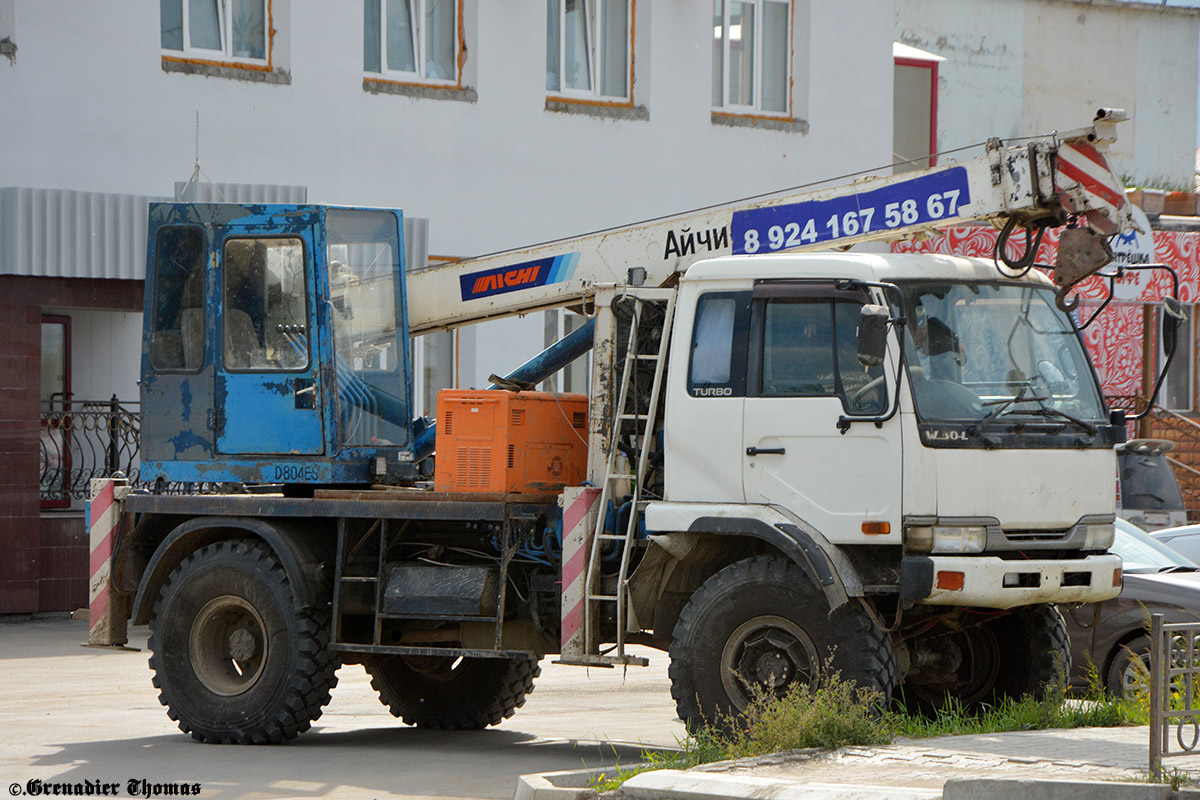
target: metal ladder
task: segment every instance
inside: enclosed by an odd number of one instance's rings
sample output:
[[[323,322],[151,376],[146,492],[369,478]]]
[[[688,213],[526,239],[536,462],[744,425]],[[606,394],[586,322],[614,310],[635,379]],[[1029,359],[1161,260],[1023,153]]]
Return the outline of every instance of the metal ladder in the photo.
[[[615,653],[596,653],[585,656],[586,662],[601,666],[620,664],[645,666],[649,660],[625,653],[628,612],[628,579],[631,556],[639,523],[643,488],[662,386],[675,302],[674,294],[665,299],[645,299],[631,292],[622,298],[633,302],[627,345],[617,402],[614,406],[604,480],[598,504],[598,513],[589,555],[585,585],[585,640],[590,648],[595,646],[600,603],[615,603],[617,628]],[[616,494],[617,483],[633,480],[629,519],[623,533],[608,533],[605,529],[606,509]],[[604,543],[621,542],[621,556],[615,595],[599,592]],[[650,303],[663,305],[662,331],[656,350],[642,353],[639,332],[647,307]],[[619,450],[617,443],[627,426],[632,426],[638,443],[638,458],[633,474],[617,472],[616,465]],[[639,362],[655,364],[648,407],[638,408],[636,394],[630,391]]]

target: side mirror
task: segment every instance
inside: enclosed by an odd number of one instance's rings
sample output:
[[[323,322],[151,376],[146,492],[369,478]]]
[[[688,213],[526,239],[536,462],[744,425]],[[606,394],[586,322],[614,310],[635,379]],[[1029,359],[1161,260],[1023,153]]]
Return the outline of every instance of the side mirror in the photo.
[[[1173,298],[1168,297],[1163,300],[1162,327],[1161,335],[1164,355],[1169,356],[1173,354],[1177,346],[1179,325],[1186,317],[1186,312],[1181,303]]]
[[[864,305],[861,310],[858,331],[857,356],[859,363],[866,367],[881,366],[885,360],[888,324],[890,313],[887,307],[880,305]]]

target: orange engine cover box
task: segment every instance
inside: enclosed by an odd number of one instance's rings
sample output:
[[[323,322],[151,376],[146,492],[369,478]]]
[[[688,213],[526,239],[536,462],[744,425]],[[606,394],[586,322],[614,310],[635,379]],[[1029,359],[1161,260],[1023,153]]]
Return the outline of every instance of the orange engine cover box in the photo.
[[[435,492],[556,493],[564,486],[582,483],[586,479],[588,396],[583,394],[446,389],[438,392]]]

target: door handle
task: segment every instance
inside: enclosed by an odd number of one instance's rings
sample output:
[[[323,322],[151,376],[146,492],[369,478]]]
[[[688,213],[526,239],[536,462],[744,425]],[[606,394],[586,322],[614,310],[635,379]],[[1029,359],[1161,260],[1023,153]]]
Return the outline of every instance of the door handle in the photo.
[[[748,447],[746,450],[746,456],[769,455],[785,455],[785,448],[768,448]]]
[[[294,400],[295,408],[299,409],[312,410],[316,408],[316,386],[314,380],[299,378],[293,382],[294,392]]]

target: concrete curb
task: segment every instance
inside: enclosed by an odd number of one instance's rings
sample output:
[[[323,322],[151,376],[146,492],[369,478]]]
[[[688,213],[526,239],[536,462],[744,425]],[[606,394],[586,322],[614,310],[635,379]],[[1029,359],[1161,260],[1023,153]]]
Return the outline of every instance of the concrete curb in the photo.
[[[949,779],[942,789],[810,782],[745,775],[725,775],[711,769],[726,767],[737,761],[706,765],[710,770],[694,769],[685,771],[666,769],[645,772],[628,779],[617,792],[617,797],[632,800],[863,800],[1056,800],[1200,800],[1200,789],[1183,789],[1176,792],[1166,785],[1122,782],[972,778]],[[615,771],[616,766],[523,775],[519,777],[513,800],[596,800],[600,795],[590,785],[596,777]],[[809,753],[801,751],[788,757],[770,756],[760,758],[766,764],[801,759]]]
[[[513,800],[591,800],[598,797],[598,793],[589,786],[597,776],[615,771],[617,766],[610,766],[575,770],[528,774],[519,776]]]
[[[658,770],[639,774],[626,781],[620,789],[620,796],[638,800],[717,800],[721,798],[741,798],[757,800],[937,800],[943,796],[941,790],[886,786],[816,783],[803,783],[793,780],[746,776],[734,776],[711,773],[697,773],[672,770]]]
[[[946,800],[1011,800],[1016,797],[1025,800],[1169,800],[1177,795],[1168,785],[1160,784],[1083,781],[1027,780],[978,778],[974,779],[949,779],[944,786],[942,797]]]

